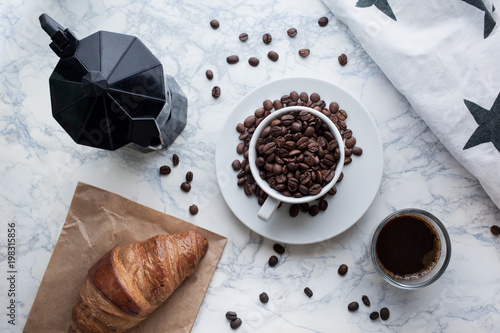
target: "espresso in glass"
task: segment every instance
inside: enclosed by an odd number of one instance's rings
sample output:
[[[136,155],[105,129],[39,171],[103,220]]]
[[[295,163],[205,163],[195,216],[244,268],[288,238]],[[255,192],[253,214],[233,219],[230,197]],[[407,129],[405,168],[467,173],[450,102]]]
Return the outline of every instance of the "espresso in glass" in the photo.
[[[415,280],[429,273],[436,265],[440,257],[441,251],[441,246],[440,239],[436,230],[426,219],[420,216],[409,213],[400,215],[394,217],[385,224],[377,237],[375,249],[377,261],[381,268],[385,271],[387,275],[397,279],[410,280]]]

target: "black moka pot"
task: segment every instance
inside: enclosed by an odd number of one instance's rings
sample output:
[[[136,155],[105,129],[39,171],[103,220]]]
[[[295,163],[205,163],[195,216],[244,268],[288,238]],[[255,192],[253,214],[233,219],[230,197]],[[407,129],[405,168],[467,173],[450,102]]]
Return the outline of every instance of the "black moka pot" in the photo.
[[[115,150],[130,143],[135,147],[144,152],[162,149],[169,146],[184,129],[187,117],[187,99],[176,81],[170,76],[164,74],[162,64],[137,37],[109,32],[99,31],[79,41],[68,29],[62,27],[45,13],[39,17],[43,30],[52,38],[51,48],[60,58],[49,80],[53,116],[76,143],[88,146],[109,150]]]

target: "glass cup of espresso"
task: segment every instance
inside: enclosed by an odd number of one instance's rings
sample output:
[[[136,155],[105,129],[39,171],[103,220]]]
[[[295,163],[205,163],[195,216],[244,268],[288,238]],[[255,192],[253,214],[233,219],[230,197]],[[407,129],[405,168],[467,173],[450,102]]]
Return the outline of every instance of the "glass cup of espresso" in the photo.
[[[437,217],[423,210],[410,208],[399,210],[386,217],[379,225],[373,234],[371,246],[371,255],[374,266],[383,279],[393,286],[404,289],[418,289],[429,285],[436,281],[446,270],[451,256],[451,242],[446,229]]]

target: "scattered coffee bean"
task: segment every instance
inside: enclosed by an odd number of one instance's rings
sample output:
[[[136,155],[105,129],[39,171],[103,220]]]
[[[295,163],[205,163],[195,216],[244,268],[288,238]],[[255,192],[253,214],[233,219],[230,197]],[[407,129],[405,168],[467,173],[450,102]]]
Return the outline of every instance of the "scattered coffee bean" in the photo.
[[[274,251],[279,254],[281,255],[284,254],[285,250],[284,246],[283,246],[280,244],[274,244],[273,247]]]
[[[338,274],[343,276],[344,275],[348,272],[348,266],[344,264],[341,264],[338,269]]]
[[[177,154],[173,154],[173,165],[176,166],[179,164],[179,156]]]
[[[272,40],[272,37],[270,33],[265,33],[262,37],[263,42],[266,44],[270,44]]]
[[[186,174],[185,178],[187,182],[191,182],[193,180],[193,176],[194,176],[193,172],[189,171]]]
[[[241,162],[237,159],[232,162],[232,167],[234,171],[239,171],[241,168]]]
[[[298,216],[299,212],[299,206],[296,204],[292,204],[290,207],[289,211],[289,215],[292,217],[294,217]]]
[[[307,286],[304,290],[304,292],[308,297],[312,297],[313,295],[313,294],[312,290],[308,287]]]
[[[390,316],[390,312],[388,308],[387,307],[383,307],[380,311],[380,317],[382,320],[386,320],[389,319]]]
[[[207,70],[206,73],[205,73],[208,80],[212,80],[214,76],[213,72],[211,70]]]
[[[318,205],[312,205],[309,210],[309,214],[312,216],[316,216],[319,213],[320,209]]]
[[[363,150],[361,150],[363,149],[357,146],[355,146],[351,148],[352,154],[356,156],[358,156],[362,155]]]
[[[168,166],[165,165],[160,167],[159,171],[161,175],[167,175],[171,173],[171,168]]]
[[[231,55],[226,58],[227,63],[230,64],[235,64],[239,62],[239,57],[236,55]]]
[[[197,205],[195,204],[194,204],[189,207],[189,211],[191,215],[196,215],[199,211],[199,209]]]
[[[251,66],[254,67],[258,66],[259,64],[259,59],[255,57],[250,57],[248,61]]]
[[[326,200],[322,199],[323,200],[319,200],[318,205],[319,209],[322,211],[323,211],[327,210],[328,206],[328,202]]]
[[[210,26],[214,29],[218,29],[220,25],[219,21],[215,19],[214,19],[210,21]]]
[[[376,311],[375,311],[371,313],[370,314],[369,316],[371,320],[377,320],[379,317],[379,313]]]
[[[310,50],[305,48],[304,49],[300,49],[298,53],[299,53],[300,56],[305,58],[306,57],[310,55]]]
[[[246,33],[241,33],[239,36],[239,40],[243,42],[247,41],[248,39],[248,34]]]
[[[191,189],[191,185],[187,182],[183,182],[180,187],[182,191],[187,192],[189,192]]]
[[[354,301],[348,304],[348,310],[352,312],[358,310],[359,306],[358,302]]]
[[[295,28],[291,28],[287,30],[287,33],[289,37],[295,37],[297,34],[297,29]]]
[[[220,97],[221,92],[221,88],[218,86],[214,86],[212,90],[212,97],[216,99]]]
[[[318,20],[318,24],[322,27],[325,27],[328,23],[329,21],[327,17],[322,17]]]
[[[265,304],[266,303],[268,303],[269,299],[269,297],[267,293],[263,292],[259,295],[259,297],[260,301]]]
[[[239,145],[238,143],[237,150],[236,148],[238,154],[242,154],[244,153],[246,148],[244,143],[240,143]]]
[[[237,319],[238,317],[237,318],[237,313],[233,311],[228,311],[225,316],[226,316],[227,319],[232,321],[233,320]]]
[[[268,57],[271,61],[276,62],[279,58],[279,54],[274,51],[269,51],[267,57],[268,55]]]
[[[242,323],[242,320],[240,318],[236,318],[236,319],[231,321],[230,326],[232,329],[236,329],[240,327]]]
[[[338,58],[338,61],[341,66],[345,66],[347,63],[348,62],[347,57],[345,54],[341,54]]]
[[[278,257],[277,257],[274,255],[273,255],[269,258],[268,262],[271,267],[273,267],[277,265],[278,261]]]
[[[240,133],[246,132],[245,131],[246,129],[243,123],[238,123],[236,127],[236,131]]]
[[[369,298],[365,295],[362,296],[362,302],[365,304],[363,305],[370,306],[371,303],[370,302]]]
[[[494,226],[491,226],[490,231],[495,235],[500,235],[500,226],[496,225],[492,225]]]

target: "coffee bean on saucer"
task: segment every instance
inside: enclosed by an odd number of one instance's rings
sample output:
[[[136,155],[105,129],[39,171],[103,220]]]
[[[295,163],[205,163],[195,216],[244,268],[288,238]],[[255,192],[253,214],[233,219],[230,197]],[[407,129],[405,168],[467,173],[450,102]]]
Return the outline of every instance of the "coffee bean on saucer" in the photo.
[[[269,258],[268,262],[271,267],[273,267],[277,265],[278,261],[278,257],[277,257],[274,255],[273,255]]]
[[[371,303],[370,302],[369,298],[365,295],[362,296],[362,301],[366,306],[370,306]]]
[[[226,58],[227,63],[230,64],[235,64],[239,62],[239,57],[236,55],[231,55]]]
[[[297,34],[297,29],[295,28],[291,28],[287,30],[287,33],[289,37],[295,37]]]
[[[328,207],[328,202],[325,200],[323,199],[318,202],[318,206],[320,210],[325,211]]]
[[[292,204],[290,207],[289,211],[289,215],[292,217],[296,217],[299,213],[299,206],[296,204]]]
[[[308,287],[307,286],[304,290],[304,292],[308,297],[312,297],[313,295],[313,294],[312,290]]]
[[[215,19],[214,19],[210,21],[210,26],[214,29],[218,29],[220,25],[219,21]]]
[[[272,40],[272,37],[270,33],[265,33],[262,37],[263,42],[266,44],[270,44]]]
[[[269,296],[266,294],[268,293],[262,292],[259,296],[260,301],[265,304],[266,302],[267,304],[269,300]]]
[[[171,168],[168,166],[165,165],[160,167],[159,171],[161,175],[167,175],[171,173]]]
[[[255,57],[250,57],[248,61],[251,66],[253,67],[257,67],[259,64],[259,59]]]
[[[180,187],[182,191],[187,192],[189,192],[191,189],[191,185],[187,182],[183,182]]]
[[[232,321],[233,320],[237,319],[238,317],[237,318],[237,313],[233,311],[228,311],[225,316],[226,316],[227,319]]]
[[[236,318],[236,319],[231,321],[230,326],[232,329],[236,329],[240,327],[242,323],[242,320],[240,318]]]
[[[350,303],[349,302],[348,309],[348,310],[352,312],[358,310],[359,306],[358,302],[354,301]]]
[[[338,274],[343,276],[344,275],[346,274],[348,270],[348,266],[344,264],[341,264],[338,269]]]
[[[375,311],[371,313],[370,314],[369,316],[371,320],[375,320],[379,318],[379,313],[376,311]]]
[[[211,70],[207,70],[206,73],[205,73],[208,80],[212,80],[214,76],[213,72]]]
[[[199,211],[199,209],[196,204],[194,204],[189,207],[189,211],[191,215],[196,215]]]
[[[221,88],[218,86],[214,86],[212,90],[212,97],[216,99],[220,97],[221,93]]]
[[[237,132],[241,133],[245,132],[246,129],[243,123],[238,123],[236,127]]]
[[[329,21],[327,17],[322,17],[318,20],[318,24],[322,27],[325,27],[328,23]]]
[[[306,57],[310,55],[310,50],[306,48],[302,49],[301,48],[298,52],[300,56],[305,58]]]
[[[347,57],[345,54],[341,54],[338,58],[338,61],[341,66],[345,66],[347,63],[348,62]]]
[[[274,62],[276,62],[279,58],[279,54],[274,51],[269,51],[267,55],[270,60]]]
[[[232,163],[232,167],[234,171],[237,171],[241,169],[241,162],[237,159],[235,159]]]
[[[361,150],[363,149],[357,146],[353,146],[351,150],[353,155],[358,156],[362,155],[363,150]]]
[[[245,144],[243,143],[239,143],[237,146],[237,153],[239,154],[243,154],[245,150]]]
[[[380,311],[380,317],[382,320],[386,320],[389,319],[390,316],[390,312],[388,308],[387,307],[383,307]]]
[[[194,176],[193,173],[194,172],[188,171],[186,174],[185,178],[187,182],[191,182],[193,179]]]
[[[496,225],[492,225],[490,229],[493,234],[496,235],[500,235],[500,226]]]
[[[173,165],[176,166],[179,164],[179,156],[177,154],[173,154]]]
[[[299,205],[300,210],[305,213],[306,212],[308,212],[310,208],[310,207],[309,203],[303,203]]]
[[[283,246],[280,244],[274,244],[273,247],[274,251],[279,254],[284,254],[285,250],[284,246]]]
[[[248,39],[248,34],[246,33],[241,33],[239,36],[239,40],[243,42],[247,41]]]
[[[309,214],[312,216],[316,216],[319,212],[320,210],[318,205],[312,205],[309,210]]]

